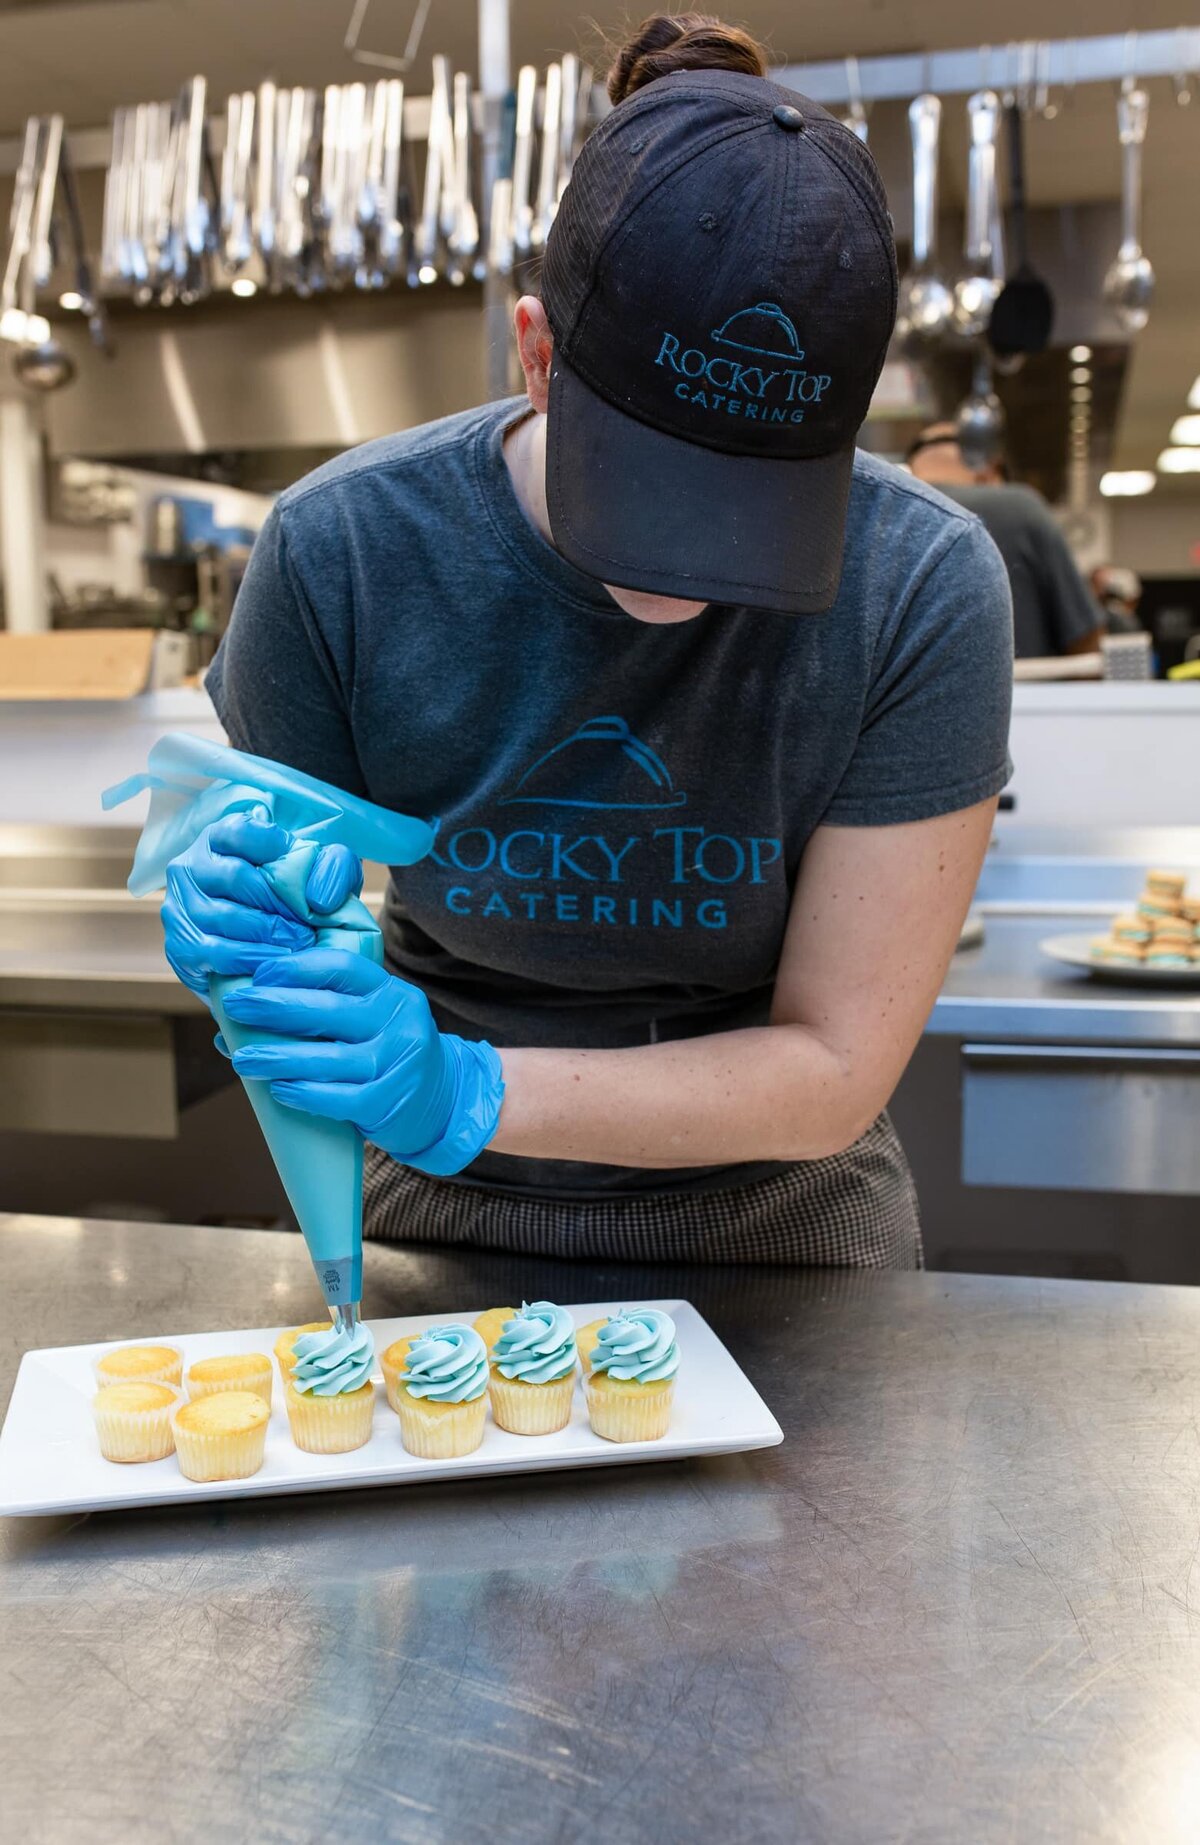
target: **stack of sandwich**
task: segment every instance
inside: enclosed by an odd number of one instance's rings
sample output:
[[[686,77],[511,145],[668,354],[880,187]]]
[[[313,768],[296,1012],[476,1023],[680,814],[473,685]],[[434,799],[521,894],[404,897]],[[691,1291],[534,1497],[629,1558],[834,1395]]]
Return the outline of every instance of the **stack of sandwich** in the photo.
[[[1111,963],[1132,963],[1162,969],[1200,969],[1200,897],[1188,896],[1186,875],[1164,870],[1150,870],[1135,913],[1115,917],[1108,936],[1096,939],[1092,945],[1093,958]]]

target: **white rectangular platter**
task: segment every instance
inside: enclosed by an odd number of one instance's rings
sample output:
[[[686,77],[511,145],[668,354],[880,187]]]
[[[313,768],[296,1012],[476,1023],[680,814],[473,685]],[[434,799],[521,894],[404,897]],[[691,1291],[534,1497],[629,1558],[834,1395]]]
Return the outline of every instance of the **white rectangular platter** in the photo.
[[[132,1466],[106,1462],[99,1453],[92,1417],[95,1358],[131,1340],[30,1351],[23,1356],[0,1441],[0,1516],[132,1509],[204,1500],[239,1498],[713,1455],[767,1447],[783,1440],[782,1430],[753,1386],[701,1315],[685,1300],[626,1303],[661,1307],[675,1318],[681,1357],[670,1427],[662,1440],[615,1445],[591,1433],[581,1383],[568,1427],[550,1436],[522,1437],[500,1430],[488,1415],[483,1445],[468,1457],[439,1461],[416,1459],[405,1451],[378,1372],[373,1433],[368,1445],[344,1455],[324,1456],[302,1452],[291,1441],[276,1368],[264,1467],[251,1478],[213,1483],[194,1483],[182,1476],[175,1458]],[[281,1326],[228,1332],[144,1335],[135,1342],[168,1343],[182,1349],[185,1367],[201,1358],[255,1350],[270,1355]],[[397,1338],[455,1318],[472,1322],[481,1308],[459,1314],[369,1321],[379,1353]],[[618,1302],[570,1306],[577,1327],[617,1311]]]

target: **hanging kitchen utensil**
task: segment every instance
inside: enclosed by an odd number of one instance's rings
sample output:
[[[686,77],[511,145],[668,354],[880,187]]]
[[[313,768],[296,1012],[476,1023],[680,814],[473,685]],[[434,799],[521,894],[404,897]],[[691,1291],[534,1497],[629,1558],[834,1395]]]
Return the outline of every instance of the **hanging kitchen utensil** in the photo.
[[[1140,245],[1141,173],[1142,154],[1148,122],[1148,97],[1144,88],[1124,87],[1118,99],[1118,127],[1123,156],[1123,189],[1122,240],[1116,257],[1106,274],[1102,289],[1103,298],[1127,332],[1138,332],[1146,326],[1154,296],[1155,278],[1152,267]]]
[[[976,354],[970,392],[959,408],[956,419],[957,438],[964,462],[972,469],[984,470],[999,457],[1003,434],[1004,420],[1002,406],[992,387],[991,368],[987,352],[981,345]]]
[[[512,222],[513,184],[512,178],[516,129],[516,92],[509,89],[502,101],[498,138],[497,163],[489,206],[486,267],[489,273],[502,277],[510,276],[513,264]]]
[[[450,106],[447,85],[447,60],[435,58],[433,62],[433,80],[431,94],[422,214],[415,241],[418,280],[424,286],[437,281],[439,271],[439,246],[442,215],[443,169]]]
[[[937,96],[927,93],[915,98],[908,109],[913,165],[913,225],[911,266],[901,282],[896,329],[897,344],[909,356],[922,356],[947,332],[954,310],[954,295],[937,270],[938,155],[942,106]]]
[[[845,58],[845,69],[849,99],[848,113],[840,119],[865,145],[870,137],[867,113],[863,102],[858,61],[856,57],[852,55]]]
[[[572,53],[566,53],[561,60],[561,96],[554,210],[556,211],[567,183],[575,149],[580,97],[580,66],[578,57]]]
[[[989,325],[988,340],[994,352],[1001,357],[1040,352],[1049,344],[1054,318],[1054,303],[1051,291],[1029,262],[1023,155],[1023,122],[1019,107],[1014,103],[1006,111],[1010,164],[1011,222],[1015,269],[996,300]]]
[[[964,264],[964,273],[955,287],[954,332],[963,339],[978,339],[986,330],[1000,287],[993,274],[993,226],[996,183],[995,157],[1000,109],[999,100],[994,91],[986,90],[974,93],[968,101],[970,140]]]
[[[35,324],[38,286],[49,282],[53,268],[50,234],[63,138],[63,117],[55,115],[42,119],[38,136],[33,212],[20,283],[20,305],[27,335]],[[75,364],[55,336],[42,340],[27,338],[14,355],[12,363],[16,377],[25,387],[50,393],[70,383],[75,375]]]
[[[448,243],[450,261],[448,273],[452,284],[460,285],[470,273],[479,276],[478,256],[480,239],[478,216],[473,200],[473,180],[471,118],[472,102],[470,77],[465,71],[455,74],[453,88],[452,151],[454,178],[455,220]]]
[[[533,214],[530,198],[532,167],[534,120],[537,88],[537,72],[534,66],[525,66],[519,71],[517,89],[515,142],[512,177],[512,240],[515,260],[526,258],[531,251]]]
[[[8,245],[3,276],[0,282],[0,338],[14,341],[23,337],[25,316],[19,300],[23,268],[30,249],[34,220],[40,135],[40,119],[32,116],[26,123],[21,160],[15,179],[10,212]]]
[[[400,274],[404,268],[407,209],[402,207],[403,181],[403,127],[404,87],[401,79],[393,78],[379,86],[387,93],[383,117],[383,147],[379,183],[380,187],[377,260],[379,269],[390,280]]]
[[[115,354],[104,305],[96,290],[91,261],[88,255],[74,172],[65,141],[60,156],[60,184],[64,201],[74,257],[76,291],[80,299],[80,310],[85,316],[93,345],[111,359]]]
[[[544,82],[541,145],[535,209],[531,227],[531,243],[534,249],[543,248],[557,205],[557,173],[561,128],[563,83],[562,66],[553,62],[547,69]]]

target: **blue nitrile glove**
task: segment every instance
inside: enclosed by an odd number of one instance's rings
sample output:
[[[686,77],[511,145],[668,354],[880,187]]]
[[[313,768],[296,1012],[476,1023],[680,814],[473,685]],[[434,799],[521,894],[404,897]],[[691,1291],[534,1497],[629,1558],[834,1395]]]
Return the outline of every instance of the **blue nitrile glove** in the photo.
[[[311,947],[315,933],[292,912],[258,868],[279,859],[293,842],[289,833],[269,820],[265,807],[254,813],[234,813],[206,827],[186,851],[169,863],[166,876],[166,898],[161,910],[167,959],[179,979],[202,998],[207,999],[210,976],[250,976],[262,961],[276,958],[281,950]],[[330,914],[361,889],[362,865],[356,855],[341,845],[327,845],[317,853],[304,890],[313,910]]]
[[[496,1132],[504,1090],[500,1059],[492,1046],[438,1031],[423,992],[364,957],[333,948],[313,948],[259,962],[250,985],[229,993],[224,1002],[230,1017],[247,1026],[279,1035],[279,1043],[238,1050],[232,1059],[239,1076],[266,1080],[279,1103],[336,1120],[351,1122],[367,1138],[400,1161],[435,1176],[458,1173],[480,1153]]]

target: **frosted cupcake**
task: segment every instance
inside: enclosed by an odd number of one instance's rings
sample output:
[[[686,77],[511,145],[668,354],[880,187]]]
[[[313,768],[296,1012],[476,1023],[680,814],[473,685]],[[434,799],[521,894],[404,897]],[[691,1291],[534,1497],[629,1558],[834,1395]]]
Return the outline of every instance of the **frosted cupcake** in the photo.
[[[490,1358],[493,1353],[493,1349],[506,1324],[517,1313],[514,1307],[498,1307],[487,1310],[477,1317],[473,1323],[473,1327],[483,1340]]]
[[[190,1481],[209,1482],[248,1477],[257,1472],[263,1464],[269,1411],[260,1394],[232,1389],[184,1403],[176,1410],[173,1423],[175,1445],[181,1471]]]
[[[596,1434],[615,1443],[660,1439],[668,1428],[679,1359],[674,1321],[663,1311],[646,1307],[616,1316],[601,1328],[596,1347],[590,1354],[591,1367],[585,1387],[591,1425]]]
[[[430,1329],[413,1341],[399,1379],[396,1402],[403,1444],[407,1451],[420,1458],[456,1458],[474,1451],[482,1442],[487,1403],[488,1361],[484,1339],[474,1328],[457,1322]]]
[[[499,1427],[516,1434],[534,1436],[557,1432],[570,1421],[577,1356],[574,1324],[566,1310],[546,1300],[524,1305],[506,1323],[493,1348],[489,1392],[494,1419]]]
[[[172,1413],[179,1399],[173,1388],[158,1382],[124,1382],[102,1386],[93,1401],[93,1412],[101,1453],[106,1460],[122,1463],[141,1463],[167,1458],[173,1451]]]
[[[273,1378],[270,1359],[261,1352],[212,1357],[194,1362],[187,1370],[185,1382],[189,1399],[195,1400],[224,1391],[246,1390],[259,1395],[269,1407],[271,1403]]]
[[[301,1333],[294,1345],[294,1366],[285,1381],[285,1401],[293,1442],[305,1452],[328,1454],[347,1452],[363,1446],[371,1437],[375,1390],[370,1380],[374,1364],[374,1341],[370,1330],[360,1322],[350,1333],[340,1326],[326,1325],[320,1330]]]
[[[124,1347],[103,1354],[95,1363],[94,1369],[97,1382],[100,1387],[120,1383],[161,1383],[177,1388],[181,1382],[183,1361],[182,1354],[177,1348],[159,1343]]]
[[[295,1363],[294,1345],[302,1335],[327,1332],[330,1328],[331,1322],[327,1319],[322,1321],[309,1323],[287,1329],[280,1334],[274,1344],[274,1355],[279,1368],[285,1386]]]

